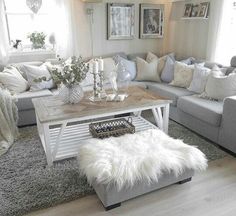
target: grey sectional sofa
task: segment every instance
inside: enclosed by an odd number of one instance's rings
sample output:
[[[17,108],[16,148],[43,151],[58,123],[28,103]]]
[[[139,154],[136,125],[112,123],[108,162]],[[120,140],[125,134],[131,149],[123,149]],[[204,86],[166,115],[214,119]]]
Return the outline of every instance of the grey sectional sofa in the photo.
[[[218,144],[235,153],[236,153],[236,113],[235,115],[236,107],[236,96],[227,98],[222,102],[208,100],[197,97],[194,92],[191,92],[186,89],[177,87],[171,86],[166,83],[144,82],[134,82],[131,84],[136,84],[144,86],[149,89],[156,92],[161,96],[171,99],[173,102],[170,107],[170,118]],[[44,90],[37,92],[26,92],[19,95],[17,104],[19,111],[19,126],[35,124],[35,116],[34,109],[31,98],[48,96],[57,94],[57,90]],[[226,69],[228,74],[236,68],[236,57],[232,57],[231,66]],[[133,59],[137,56],[145,58],[145,54],[127,55],[127,59]],[[206,63],[205,66],[212,67],[213,63]],[[39,62],[31,64],[37,65]],[[89,89],[87,86],[85,90]]]

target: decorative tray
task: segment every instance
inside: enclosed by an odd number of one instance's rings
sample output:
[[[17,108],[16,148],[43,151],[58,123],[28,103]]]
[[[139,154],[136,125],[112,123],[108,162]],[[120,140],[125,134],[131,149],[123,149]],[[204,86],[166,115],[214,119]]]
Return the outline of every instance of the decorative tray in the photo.
[[[112,136],[115,137],[121,136],[128,133],[135,133],[135,127],[132,123],[132,119],[130,116],[127,121],[125,118],[123,118],[115,119],[101,122],[91,123],[89,126],[90,133],[91,133],[94,138],[98,138],[102,139],[107,138]]]

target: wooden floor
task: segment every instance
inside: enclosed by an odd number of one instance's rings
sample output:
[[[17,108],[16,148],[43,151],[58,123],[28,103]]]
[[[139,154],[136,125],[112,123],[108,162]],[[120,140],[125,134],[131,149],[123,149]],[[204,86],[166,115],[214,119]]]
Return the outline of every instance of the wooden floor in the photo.
[[[31,213],[26,216],[236,216],[236,158],[229,156],[226,158],[209,163],[209,167],[207,171],[200,174],[196,174],[191,182],[181,185],[174,185],[131,200],[123,203],[122,206],[111,211],[105,212],[101,204],[96,195],[90,196],[68,203],[51,208]]]

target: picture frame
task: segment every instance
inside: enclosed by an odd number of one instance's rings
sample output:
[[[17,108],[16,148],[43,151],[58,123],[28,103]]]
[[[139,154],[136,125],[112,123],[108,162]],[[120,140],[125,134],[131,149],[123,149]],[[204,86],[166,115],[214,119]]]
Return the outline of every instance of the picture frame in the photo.
[[[199,6],[198,17],[206,18],[208,15],[208,11],[210,3],[208,2],[203,2],[202,4],[201,2]]]
[[[192,8],[193,4],[185,4],[184,10],[184,14],[183,17],[186,18],[191,17]]]
[[[117,40],[134,39],[135,33],[135,6],[134,4],[114,3],[107,3],[107,39],[110,40]]]
[[[164,5],[160,4],[140,4],[140,12],[139,14],[140,20],[139,35],[140,39],[145,39],[162,38],[164,34]]]
[[[196,5],[192,5],[191,16],[192,17],[198,17],[200,5],[198,4],[194,4]]]

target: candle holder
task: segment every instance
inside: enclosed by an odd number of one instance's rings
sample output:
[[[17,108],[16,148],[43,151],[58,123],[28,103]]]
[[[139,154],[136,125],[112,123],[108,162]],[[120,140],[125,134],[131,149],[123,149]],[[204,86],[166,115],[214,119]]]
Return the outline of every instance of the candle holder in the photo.
[[[100,101],[105,98],[107,97],[104,87],[104,63],[102,59],[101,58],[99,59],[94,59],[91,64],[91,68],[92,70],[91,74],[93,74],[94,83],[93,90],[93,96],[89,98],[90,100],[95,102],[96,101]]]
[[[107,95],[104,88],[104,71],[100,71],[99,74],[99,89],[100,93],[99,91],[100,95],[100,98],[103,99],[107,97]]]
[[[100,81],[97,79],[100,79],[100,74],[94,73],[93,74],[92,72],[94,81],[93,88],[93,97],[92,95],[89,99],[94,102],[99,101],[101,101],[100,88]]]

